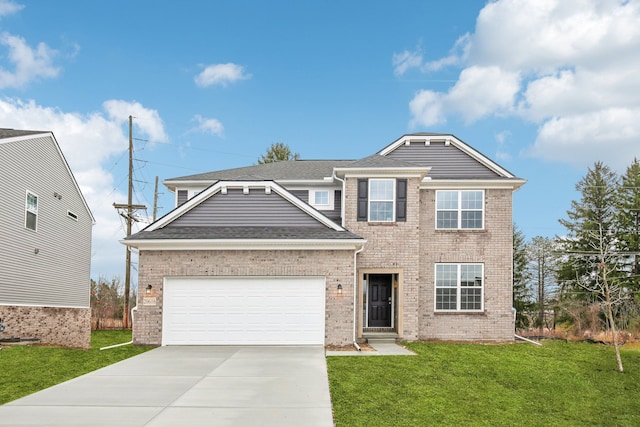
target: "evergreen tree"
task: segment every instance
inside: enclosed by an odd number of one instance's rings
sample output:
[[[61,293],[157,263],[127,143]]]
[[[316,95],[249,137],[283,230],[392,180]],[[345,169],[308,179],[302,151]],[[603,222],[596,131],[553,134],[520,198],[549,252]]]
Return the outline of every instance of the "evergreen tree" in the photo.
[[[299,160],[299,153],[292,153],[288,145],[281,142],[273,143],[267,151],[266,154],[262,155],[258,160],[258,164],[264,164],[282,161],[295,160]]]
[[[598,259],[598,254],[595,248],[599,246],[600,237],[605,240],[601,243],[609,249],[614,245],[616,237],[614,220],[616,211],[616,203],[617,175],[608,167],[601,162],[597,162],[588,171],[584,178],[576,184],[576,190],[581,193],[580,201],[572,200],[571,208],[567,213],[568,219],[561,219],[560,223],[567,229],[567,237],[559,238],[560,248],[564,255],[558,266],[557,276],[563,297],[577,297],[582,294],[591,302],[596,302],[598,296],[585,292],[585,287],[580,284],[590,284],[595,280],[594,273],[591,268]]]
[[[527,257],[525,239],[523,232],[514,224],[513,229],[513,306],[516,311],[516,329],[521,329],[529,326],[529,319],[526,314],[532,309],[532,305],[531,291],[529,287],[530,275],[527,266]]]
[[[553,328],[554,319],[547,316],[546,313],[553,304],[555,300],[555,266],[554,245],[554,240],[545,237],[535,236],[527,245],[526,249],[529,274],[536,297],[536,302],[535,307],[538,311],[536,323],[540,330],[540,335],[543,336],[545,327]]]
[[[624,255],[628,265],[628,270],[627,285],[631,290],[638,291],[640,288],[639,284],[640,280],[640,168],[640,163],[635,157],[632,163],[621,178],[617,193],[618,202],[617,213],[615,219],[617,230],[617,242],[620,252]]]

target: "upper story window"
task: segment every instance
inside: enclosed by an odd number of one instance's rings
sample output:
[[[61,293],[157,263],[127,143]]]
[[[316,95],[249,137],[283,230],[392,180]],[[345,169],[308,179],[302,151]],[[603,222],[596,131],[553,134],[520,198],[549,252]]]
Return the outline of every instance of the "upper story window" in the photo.
[[[483,279],[484,275],[483,268],[483,264],[435,264],[435,311],[482,311],[483,307]]]
[[[308,200],[310,205],[319,210],[333,210],[335,205],[334,194],[334,190],[324,189],[313,189],[309,191],[309,196]]]
[[[25,227],[32,230],[36,231],[37,227],[38,205],[38,196],[31,192],[27,191],[26,195],[25,212]]]
[[[363,178],[357,180],[357,221],[382,222],[405,222],[407,219],[407,179],[369,179]]]
[[[369,221],[374,222],[393,222],[395,218],[394,216],[395,210],[395,179],[369,179]]]
[[[464,190],[456,191],[446,190],[436,191],[436,229],[480,229],[484,228],[484,190]]]

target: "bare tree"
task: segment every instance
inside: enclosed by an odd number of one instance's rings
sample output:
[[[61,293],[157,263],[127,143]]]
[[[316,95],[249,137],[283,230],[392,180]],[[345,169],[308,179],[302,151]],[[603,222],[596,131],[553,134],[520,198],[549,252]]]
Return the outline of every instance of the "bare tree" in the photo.
[[[593,252],[585,254],[571,254],[575,258],[582,258],[578,255],[585,255],[591,271],[587,277],[576,276],[576,284],[596,296],[598,300],[603,307],[608,326],[612,334],[612,339],[615,350],[617,365],[620,372],[624,370],[620,353],[618,333],[616,325],[616,318],[614,314],[617,310],[629,297],[629,293],[623,285],[623,277],[619,274],[624,268],[624,261],[614,247],[608,244],[608,239],[601,223],[591,242]]]

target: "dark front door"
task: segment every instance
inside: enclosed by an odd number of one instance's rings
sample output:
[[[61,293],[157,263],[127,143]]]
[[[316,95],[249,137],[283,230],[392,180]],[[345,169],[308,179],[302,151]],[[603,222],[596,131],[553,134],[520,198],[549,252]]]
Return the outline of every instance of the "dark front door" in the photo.
[[[392,289],[392,275],[388,274],[370,274],[368,282],[368,327],[391,327]]]

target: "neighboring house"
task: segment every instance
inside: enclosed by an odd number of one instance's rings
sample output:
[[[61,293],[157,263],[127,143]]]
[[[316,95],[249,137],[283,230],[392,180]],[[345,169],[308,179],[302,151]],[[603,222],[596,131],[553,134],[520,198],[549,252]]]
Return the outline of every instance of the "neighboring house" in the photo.
[[[45,131],[32,131],[0,129],[0,181],[3,185],[3,200],[0,218],[0,316],[6,328],[0,338],[38,338],[41,343],[88,349],[90,342],[90,282],[91,236],[94,218],[62,153],[53,133]]]
[[[515,318],[512,309],[512,193],[526,183],[452,135],[421,133],[404,135],[378,153],[360,160],[306,160],[279,162],[170,179],[163,182],[176,196],[176,209],[122,242],[139,250],[139,301],[134,320],[134,343],[160,345],[183,344],[310,344],[343,345],[377,336],[389,336],[404,340],[513,340]]]

